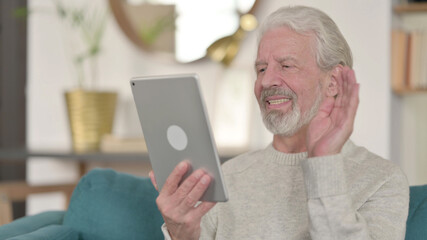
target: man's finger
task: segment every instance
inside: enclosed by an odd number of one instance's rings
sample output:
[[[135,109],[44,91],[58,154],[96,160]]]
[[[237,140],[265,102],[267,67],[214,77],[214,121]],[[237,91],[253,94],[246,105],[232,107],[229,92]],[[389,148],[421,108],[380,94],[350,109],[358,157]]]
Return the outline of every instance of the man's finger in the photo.
[[[207,174],[203,174],[199,180],[191,190],[186,196],[183,200],[181,204],[183,205],[183,209],[189,210],[189,209],[193,208],[206,191],[211,181],[211,177]]]
[[[216,205],[216,202],[203,202],[196,207],[194,209],[190,214],[192,218],[193,217],[199,219],[200,219],[211,209]]]
[[[350,69],[349,70],[348,75],[349,83],[354,84],[356,84],[357,83],[354,70]]]
[[[353,88],[355,83],[355,78],[354,71],[348,67],[345,67],[343,74],[344,79],[342,80],[344,81],[343,86],[343,99],[342,106],[344,107],[348,106],[349,103],[351,99],[352,91]]]
[[[357,84],[354,84],[351,95],[351,98],[349,104],[350,117],[353,119],[353,123],[356,115],[356,114],[359,103],[359,93],[360,85],[356,83]]]
[[[154,174],[155,173],[151,170],[149,173],[149,176],[153,185],[157,191],[159,191],[156,180]]]
[[[328,117],[329,117],[333,109],[335,101],[334,97],[326,97],[322,102],[320,106],[318,111],[317,116],[321,117],[322,119]]]
[[[175,168],[168,177],[160,193],[164,193],[168,195],[172,195],[177,190],[178,186],[186,172],[188,171],[190,165],[188,161],[181,161]]]
[[[359,94],[358,93],[359,89],[359,85],[356,80],[355,74],[353,70],[349,70],[346,75],[347,75],[348,84],[347,87],[347,98],[346,107],[351,109],[352,108],[356,107],[357,109],[358,102],[358,98]]]
[[[344,68],[342,69],[341,69],[339,74],[338,74],[336,79],[338,92],[337,93],[335,101],[335,105],[337,106],[341,106],[342,105],[343,87],[344,76],[345,68]]]
[[[345,67],[343,73],[343,106],[348,103],[350,91],[349,92],[349,87],[351,87],[350,80],[351,69],[347,67]]]
[[[177,201],[182,202],[188,195],[198,183],[201,179],[205,173],[203,170],[199,169],[195,171],[189,176],[189,177],[184,180],[178,188],[175,193],[176,199]]]
[[[346,73],[349,85],[348,83],[347,90],[347,98],[345,107],[347,111],[346,114],[345,124],[349,124],[347,125],[352,127],[351,128],[352,130],[354,123],[356,114],[359,102],[359,85],[356,80],[355,74],[353,70],[351,70]]]

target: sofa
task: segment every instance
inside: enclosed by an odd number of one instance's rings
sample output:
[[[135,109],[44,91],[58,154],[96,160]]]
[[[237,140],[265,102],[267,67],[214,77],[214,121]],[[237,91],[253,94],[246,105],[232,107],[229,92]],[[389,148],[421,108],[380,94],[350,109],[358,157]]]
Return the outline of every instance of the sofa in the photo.
[[[15,240],[85,240],[111,240],[126,239],[151,240],[164,239],[160,228],[163,223],[163,219],[158,210],[155,201],[158,194],[148,178],[142,178],[108,169],[94,169],[84,176],[77,185],[71,197],[69,206],[67,211],[51,211],[21,218],[0,227],[0,240],[6,239]]]
[[[107,169],[96,169],[91,171],[80,180],[73,193],[67,211],[51,211],[21,218],[0,227],[0,240],[6,239],[13,240],[48,240],[52,239],[59,240],[128,240],[137,239],[142,240],[147,239],[151,240],[164,239],[160,227],[164,223],[155,203],[158,194],[148,178],[141,178]],[[414,240],[427,239],[427,185],[422,186],[411,186],[410,191],[410,204],[407,225],[406,240]]]
[[[405,240],[418,240],[427,239],[427,185],[420,186],[410,186],[410,198],[409,211],[408,215],[407,224],[406,235]]]

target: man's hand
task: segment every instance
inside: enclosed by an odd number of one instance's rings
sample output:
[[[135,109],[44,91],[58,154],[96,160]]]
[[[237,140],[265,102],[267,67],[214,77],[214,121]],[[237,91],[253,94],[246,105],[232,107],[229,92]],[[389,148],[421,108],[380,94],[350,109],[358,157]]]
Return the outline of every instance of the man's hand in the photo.
[[[201,230],[200,228],[201,218],[217,203],[209,202],[203,202],[196,206],[196,205],[203,194],[207,189],[211,180],[210,176],[201,169],[195,171],[180,184],[184,175],[188,170],[190,166],[189,162],[183,161],[172,171],[162,189],[156,201],[158,207],[163,217],[170,235],[174,240],[183,239],[188,240],[195,239],[199,239]],[[151,171],[149,175],[154,186],[158,189],[153,172]]]
[[[340,153],[343,146],[350,136],[352,132],[356,113],[359,101],[359,85],[356,81],[354,71],[348,67],[344,67],[341,72],[337,77],[338,93],[336,97],[326,97],[321,104],[317,115],[312,120],[308,128],[307,138],[308,157],[331,155]]]

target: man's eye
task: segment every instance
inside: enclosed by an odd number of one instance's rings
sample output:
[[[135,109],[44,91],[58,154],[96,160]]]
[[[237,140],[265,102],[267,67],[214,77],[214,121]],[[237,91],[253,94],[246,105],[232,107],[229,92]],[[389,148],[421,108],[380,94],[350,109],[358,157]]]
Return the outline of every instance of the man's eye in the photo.
[[[282,68],[291,68],[293,66],[289,65],[282,65]]]
[[[264,68],[260,68],[259,70],[258,68],[258,73],[262,73],[265,72],[266,69]]]

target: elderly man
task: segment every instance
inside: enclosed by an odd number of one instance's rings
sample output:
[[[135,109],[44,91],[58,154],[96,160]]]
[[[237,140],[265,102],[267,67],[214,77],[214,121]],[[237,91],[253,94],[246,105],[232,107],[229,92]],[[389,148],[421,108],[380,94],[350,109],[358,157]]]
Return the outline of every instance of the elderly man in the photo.
[[[171,174],[159,195],[157,203],[165,221],[163,231],[167,239],[317,239],[404,239],[408,204],[408,185],[406,177],[397,166],[352,143],[349,139],[351,134],[358,104],[358,86],[352,68],[352,58],[350,48],[334,22],[324,13],[316,9],[305,7],[286,7],[278,10],[269,16],[262,27],[255,66],[257,75],[254,91],[260,107],[265,125],[274,135],[272,144],[265,149],[241,155],[225,163],[223,170],[229,193],[229,202],[217,204],[206,202],[196,205],[212,179],[204,171],[198,170],[181,183],[181,179],[189,168],[188,162],[181,162]],[[150,173],[151,179],[155,185],[154,175]]]

